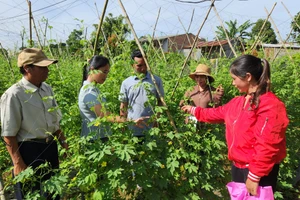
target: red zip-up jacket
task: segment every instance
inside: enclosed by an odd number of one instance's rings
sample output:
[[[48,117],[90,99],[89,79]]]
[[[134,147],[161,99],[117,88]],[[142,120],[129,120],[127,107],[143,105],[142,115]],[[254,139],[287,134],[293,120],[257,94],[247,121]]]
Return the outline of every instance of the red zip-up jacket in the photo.
[[[279,100],[272,92],[268,92],[260,96],[260,102],[258,108],[254,109],[250,109],[249,101],[244,109],[245,96],[236,97],[226,104],[217,108],[210,108],[192,107],[190,112],[200,121],[211,123],[225,123],[226,127],[226,139],[228,147],[228,158],[233,161],[234,165],[239,168],[249,168],[249,173],[248,178],[254,181],[259,181],[260,177],[268,175],[272,169],[274,165],[279,163],[286,157],[286,142],[285,133],[289,122],[284,103]]]

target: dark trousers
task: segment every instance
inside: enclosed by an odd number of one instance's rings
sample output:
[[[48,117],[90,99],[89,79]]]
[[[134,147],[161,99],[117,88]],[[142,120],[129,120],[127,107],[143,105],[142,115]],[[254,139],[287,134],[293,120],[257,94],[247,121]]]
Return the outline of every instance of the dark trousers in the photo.
[[[19,151],[21,155],[23,160],[27,166],[31,166],[34,170],[40,165],[48,162],[51,169],[59,169],[58,151],[57,144],[54,140],[48,143],[47,143],[33,141],[19,142]],[[23,198],[25,194],[29,192],[38,191],[42,192],[41,189],[41,183],[49,179],[53,175],[54,175],[53,171],[48,169],[39,169],[35,171],[36,180],[32,184],[28,185],[17,183],[15,190],[16,198],[19,200]],[[52,198],[52,195],[46,194],[40,194],[47,197],[45,198],[49,199],[60,199],[59,196]]]
[[[279,164],[275,164],[272,170],[269,174],[268,176],[265,176],[260,179],[259,186],[272,186],[273,193],[275,193],[276,189],[277,180],[279,169]],[[235,182],[246,183],[247,177],[249,172],[248,168],[238,168],[234,165],[232,165],[231,173],[232,175],[232,180]]]

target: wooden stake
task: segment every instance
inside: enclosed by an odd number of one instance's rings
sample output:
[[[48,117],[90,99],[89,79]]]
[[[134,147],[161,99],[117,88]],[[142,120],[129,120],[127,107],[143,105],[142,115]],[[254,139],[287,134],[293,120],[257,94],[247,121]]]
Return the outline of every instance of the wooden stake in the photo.
[[[212,0],[212,2],[209,9],[208,10],[204,19],[199,29],[190,51],[185,60],[180,73],[177,81],[173,91],[171,95],[171,99],[170,97],[171,100],[179,84],[179,82],[182,76],[183,72],[190,57],[194,48],[195,48],[196,44],[198,41],[199,35],[208,17],[210,13],[212,8],[214,5],[215,0]]]
[[[121,0],[119,0],[119,3],[124,13],[126,19],[130,27],[140,51],[141,51],[143,57],[148,70],[148,72],[150,75],[156,89],[160,99],[164,107],[167,108],[166,112],[168,117],[170,121],[171,126],[174,128],[175,132],[177,132],[177,128],[176,127],[173,119],[168,109],[167,105],[164,100],[164,98],[160,92],[159,88],[158,87],[154,77],[152,73],[152,71],[148,63],[148,61],[143,49],[139,41],[135,31],[127,13],[125,9]]]
[[[101,17],[99,22],[97,31],[95,40],[94,47],[93,55],[96,55],[97,45],[99,37],[99,36],[101,29],[104,17],[108,3],[109,0],[106,0],[104,6]]]

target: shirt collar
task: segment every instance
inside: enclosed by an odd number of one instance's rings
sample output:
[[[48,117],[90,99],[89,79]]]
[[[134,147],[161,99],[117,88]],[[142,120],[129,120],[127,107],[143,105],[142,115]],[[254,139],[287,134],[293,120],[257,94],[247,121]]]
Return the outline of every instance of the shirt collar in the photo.
[[[196,94],[201,93],[198,88],[198,85],[197,85],[195,86],[194,86],[193,90],[190,92],[191,96]],[[206,87],[202,92],[206,92],[208,89],[208,84]]]
[[[36,86],[30,82],[24,77],[22,77],[21,81],[20,81],[26,90],[31,90],[29,91],[35,92],[40,88]],[[42,81],[40,89],[44,90],[45,92],[46,88],[46,87],[44,83]]]
[[[86,80],[83,82],[83,85],[86,85],[92,83],[90,81]]]
[[[141,80],[148,79],[150,78],[150,74],[147,70],[145,77]],[[135,80],[139,79],[135,74],[134,77]]]

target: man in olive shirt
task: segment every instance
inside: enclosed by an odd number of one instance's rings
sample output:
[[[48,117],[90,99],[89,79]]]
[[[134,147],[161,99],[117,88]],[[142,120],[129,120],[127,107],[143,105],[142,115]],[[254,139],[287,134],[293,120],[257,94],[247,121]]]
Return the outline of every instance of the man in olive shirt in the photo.
[[[61,118],[61,113],[54,98],[53,92],[50,86],[43,82],[47,79],[49,70],[48,66],[58,61],[56,60],[48,59],[44,53],[39,49],[33,48],[29,48],[21,51],[18,57],[18,65],[23,76],[21,80],[9,88],[1,97],[0,105],[1,121],[2,130],[1,135],[4,139],[8,151],[11,157],[14,166],[13,173],[15,177],[29,166],[35,168],[44,163],[49,161],[51,169],[57,169],[59,166],[57,144],[55,138],[57,138],[60,143],[64,148],[69,148],[65,141],[65,137],[60,129],[59,123]],[[26,190],[25,187],[16,191],[16,198],[21,200],[28,191],[40,190],[40,183],[35,183],[32,187]],[[53,174],[52,170],[45,175],[37,169],[37,176],[43,175],[42,181],[49,179]]]

